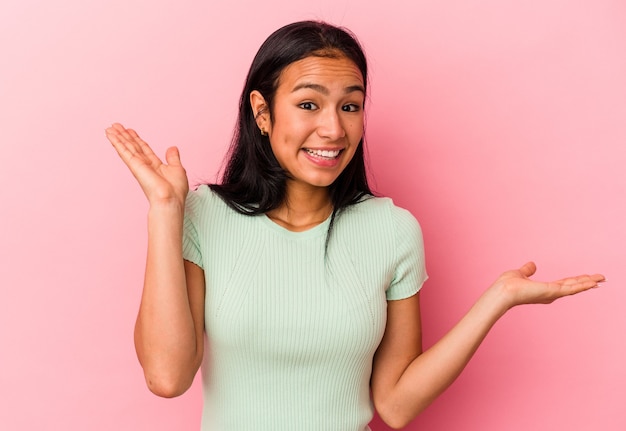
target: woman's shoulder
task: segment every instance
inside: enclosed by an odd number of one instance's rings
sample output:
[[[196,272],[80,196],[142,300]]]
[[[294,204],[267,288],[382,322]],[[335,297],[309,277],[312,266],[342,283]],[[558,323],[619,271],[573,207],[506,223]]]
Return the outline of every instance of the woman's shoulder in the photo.
[[[189,191],[185,203],[185,211],[189,216],[194,214],[198,215],[202,214],[205,216],[209,213],[215,214],[224,212],[228,213],[232,211],[216,192],[211,189],[210,185],[204,184],[198,186],[194,189]]]
[[[201,184],[194,189],[190,190],[187,196],[187,200],[194,204],[198,204],[202,203],[205,204],[209,203],[211,204],[218,201],[224,203],[217,193],[211,189],[210,185],[206,184]]]
[[[217,196],[217,195],[211,188],[208,184],[201,184],[196,187],[197,188],[189,190],[189,195],[194,196],[197,198],[202,199],[211,199],[212,196]]]
[[[348,208],[337,219],[337,230],[333,234],[338,248],[343,247],[352,258],[354,262],[366,272],[371,268],[383,268],[392,278],[397,276],[397,271],[409,257],[412,263],[423,260],[423,240],[421,228],[416,218],[406,209],[395,204],[391,198],[385,197],[369,197]]]
[[[413,222],[417,223],[416,219],[410,211],[395,204],[392,198],[386,197],[379,197],[368,195],[355,204],[347,209],[346,213],[358,217],[360,216],[367,220],[376,221],[387,220],[394,223],[401,222]]]
[[[358,232],[368,235],[379,235],[396,238],[421,236],[421,228],[417,220],[410,211],[395,204],[391,198],[385,197],[381,197],[367,196],[358,203],[344,209],[338,218],[338,222],[345,230]]]

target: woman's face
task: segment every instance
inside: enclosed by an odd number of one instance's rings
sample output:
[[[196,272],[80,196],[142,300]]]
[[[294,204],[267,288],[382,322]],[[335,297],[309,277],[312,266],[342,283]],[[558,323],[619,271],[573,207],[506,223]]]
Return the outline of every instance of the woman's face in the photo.
[[[291,64],[282,71],[274,100],[273,115],[268,124],[269,139],[274,154],[283,169],[289,173],[291,185],[297,184],[312,187],[327,187],[334,182],[352,158],[363,135],[364,119],[363,109],[365,93],[362,74],[354,62],[344,57],[334,58],[310,56]]]

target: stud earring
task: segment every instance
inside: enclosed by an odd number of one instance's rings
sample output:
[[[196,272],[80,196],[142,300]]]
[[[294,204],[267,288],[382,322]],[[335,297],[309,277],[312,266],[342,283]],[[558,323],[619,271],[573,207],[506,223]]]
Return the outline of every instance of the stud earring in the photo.
[[[266,130],[262,128],[260,130],[262,136],[268,136],[268,134]]]

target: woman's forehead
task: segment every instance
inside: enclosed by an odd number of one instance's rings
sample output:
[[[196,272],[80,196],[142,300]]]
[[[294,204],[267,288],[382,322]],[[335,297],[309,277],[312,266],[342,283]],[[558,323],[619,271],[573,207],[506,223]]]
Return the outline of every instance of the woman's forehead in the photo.
[[[301,87],[320,85],[321,82],[330,83],[334,85],[342,85],[353,87],[357,86],[365,90],[364,82],[362,74],[357,65],[350,59],[345,56],[322,56],[312,55],[292,63],[285,67],[279,76],[278,87],[285,87],[281,90],[292,91]]]

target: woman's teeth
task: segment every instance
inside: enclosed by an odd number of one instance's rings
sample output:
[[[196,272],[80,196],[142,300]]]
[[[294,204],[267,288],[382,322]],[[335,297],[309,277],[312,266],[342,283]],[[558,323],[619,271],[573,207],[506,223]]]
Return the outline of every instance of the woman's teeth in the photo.
[[[305,149],[306,152],[311,155],[318,157],[331,158],[329,159],[335,158],[339,155],[340,151],[341,150],[328,151],[330,150],[317,150]]]

